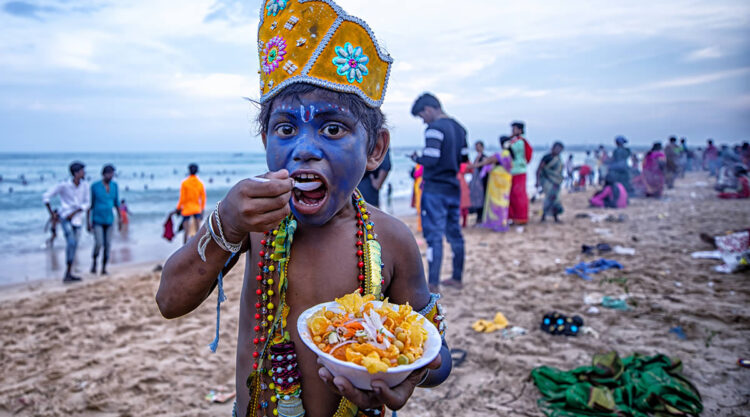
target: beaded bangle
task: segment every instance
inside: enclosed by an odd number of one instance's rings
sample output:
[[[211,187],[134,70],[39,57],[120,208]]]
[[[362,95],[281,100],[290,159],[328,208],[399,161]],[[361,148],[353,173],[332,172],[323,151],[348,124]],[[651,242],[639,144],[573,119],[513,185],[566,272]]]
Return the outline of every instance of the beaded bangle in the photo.
[[[423,316],[427,316],[435,306],[438,301],[441,297],[441,295],[437,293],[431,293],[430,296],[430,300],[426,306],[421,310],[417,312],[419,314]]]
[[[223,231],[220,219],[219,212],[219,205],[221,201],[218,201],[216,207],[213,213],[216,219],[217,227],[219,232],[219,236],[221,240],[220,246],[224,246],[222,248],[229,252],[236,253],[240,251],[243,242],[236,243],[236,244],[228,242],[225,237]],[[210,224],[210,218],[209,221]]]

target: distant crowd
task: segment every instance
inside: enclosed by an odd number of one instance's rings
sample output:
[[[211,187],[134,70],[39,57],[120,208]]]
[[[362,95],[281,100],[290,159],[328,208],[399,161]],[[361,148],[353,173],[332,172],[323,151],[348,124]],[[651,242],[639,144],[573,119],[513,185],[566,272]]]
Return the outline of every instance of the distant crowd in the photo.
[[[461,226],[466,227],[469,213],[476,213],[478,225],[501,233],[513,225],[525,225],[529,220],[529,198],[527,194],[527,169],[532,157],[533,148],[525,137],[525,123],[512,121],[510,134],[499,137],[500,150],[492,155],[485,154],[485,144],[481,141],[475,142],[476,157],[469,162],[465,128],[443,111],[441,104],[433,94],[425,93],[414,102],[412,114],[421,118],[427,126],[424,134],[425,146],[422,152],[411,156],[416,164],[411,174],[414,179],[412,204],[418,211],[418,229],[423,231],[428,246],[429,280],[431,290],[437,291],[439,284],[460,287],[464,253]],[[589,186],[599,186],[588,202],[592,207],[611,208],[626,208],[630,198],[659,198],[689,171],[705,170],[715,179],[719,198],[750,198],[747,174],[750,163],[750,146],[747,142],[733,147],[723,144],[719,150],[709,138],[706,148],[690,149],[686,138],[670,137],[665,147],[658,141],[641,159],[628,146],[628,140],[623,136],[616,136],[611,154],[603,145],[594,151],[587,151],[583,164],[576,164],[572,154],[563,162],[564,143],[556,142],[541,160],[535,174],[536,191],[531,200],[542,197],[541,223],[551,219],[559,223],[563,208],[560,196],[564,188],[572,192],[586,191]],[[453,249],[453,274],[451,279],[438,283],[444,236]],[[466,181],[466,174],[472,174],[470,181]]]
[[[412,113],[426,123],[424,150],[411,156],[415,164],[412,174],[414,181],[412,204],[418,211],[418,229],[423,232],[428,246],[429,282],[434,292],[440,284],[461,287],[464,253],[461,226],[467,226],[469,213],[476,214],[476,224],[500,232],[508,230],[510,225],[523,225],[529,222],[529,197],[527,193],[527,170],[534,150],[525,136],[525,124],[519,121],[511,122],[509,134],[499,137],[500,150],[489,156],[482,141],[475,142],[476,157],[470,161],[465,129],[455,120],[447,115],[436,97],[426,92],[413,104]],[[592,207],[625,208],[630,198],[659,198],[689,171],[705,171],[715,180],[719,198],[750,198],[748,171],[750,164],[750,144],[716,147],[710,138],[705,149],[689,147],[685,138],[670,137],[665,147],[657,141],[641,159],[631,151],[624,136],[616,136],[612,153],[602,146],[594,151],[587,151],[583,163],[576,164],[572,154],[563,162],[564,143],[556,142],[541,160],[535,174],[536,191],[530,200],[543,197],[541,223],[550,218],[559,223],[563,209],[560,196],[563,189],[573,192],[585,191],[591,186],[599,186],[589,201]],[[106,275],[112,237],[115,226],[125,234],[127,230],[129,212],[124,200],[120,198],[117,184],[113,179],[116,169],[110,164],[103,166],[101,180],[87,185],[83,162],[73,162],[69,167],[71,178],[52,187],[42,197],[50,216],[51,244],[58,224],[62,226],[66,242],[66,269],[63,282],[81,281],[71,272],[81,229],[85,228],[94,235],[91,272],[96,274],[101,253],[101,273]],[[205,209],[206,195],[203,183],[197,176],[199,166],[190,163],[188,176],[181,184],[179,202],[165,225],[164,237],[171,240],[174,235],[171,220],[172,215],[180,216],[179,230],[184,230],[185,242],[198,230]],[[389,153],[380,167],[365,174],[359,186],[363,196],[372,206],[379,206],[379,192],[391,167]],[[453,274],[451,279],[438,283],[444,237],[453,249]],[[61,205],[54,210],[49,201],[56,196]],[[470,181],[466,182],[466,174],[472,174]]]

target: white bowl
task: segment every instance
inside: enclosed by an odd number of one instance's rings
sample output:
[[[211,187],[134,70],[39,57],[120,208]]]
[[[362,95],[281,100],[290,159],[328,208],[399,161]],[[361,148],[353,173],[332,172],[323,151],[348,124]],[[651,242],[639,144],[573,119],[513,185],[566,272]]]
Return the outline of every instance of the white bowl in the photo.
[[[396,386],[405,380],[410,373],[427,365],[439,354],[442,344],[441,336],[433,324],[424,317],[423,328],[427,331],[428,335],[424,345],[424,354],[413,363],[389,368],[386,372],[379,372],[371,375],[365,367],[357,364],[340,360],[319,349],[312,339],[307,323],[308,318],[324,307],[331,311],[338,312],[344,312],[335,301],[319,304],[304,311],[299,317],[297,323],[298,332],[305,345],[319,356],[325,367],[330,371],[333,376],[344,376],[356,387],[365,390],[371,390],[371,380],[382,380],[390,387]],[[382,307],[382,301],[371,301],[376,308]],[[396,304],[394,310],[398,311]]]

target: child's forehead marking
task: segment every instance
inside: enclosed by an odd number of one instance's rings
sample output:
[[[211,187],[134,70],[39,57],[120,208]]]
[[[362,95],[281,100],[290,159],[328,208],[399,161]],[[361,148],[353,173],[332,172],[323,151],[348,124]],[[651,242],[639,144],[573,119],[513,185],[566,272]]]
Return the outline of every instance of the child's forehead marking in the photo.
[[[314,116],[324,113],[330,113],[339,112],[351,117],[352,113],[347,108],[330,102],[314,102],[310,105],[300,104],[282,103],[278,105],[272,114],[284,113],[293,115],[306,123],[308,123],[316,117]]]

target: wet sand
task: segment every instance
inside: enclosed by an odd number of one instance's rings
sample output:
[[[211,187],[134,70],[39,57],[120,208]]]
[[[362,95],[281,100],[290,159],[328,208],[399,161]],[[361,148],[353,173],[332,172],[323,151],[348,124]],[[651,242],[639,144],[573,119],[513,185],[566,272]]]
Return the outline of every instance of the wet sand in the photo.
[[[542,416],[535,403],[540,395],[529,379],[530,370],[543,364],[568,369],[589,364],[593,354],[615,349],[622,355],[664,353],[684,360],[684,374],[701,390],[706,416],[737,416],[750,414],[750,370],[737,366],[737,358],[750,358],[750,290],[747,286],[748,274],[723,275],[713,271],[716,261],[690,259],[690,252],[711,249],[697,238],[700,232],[719,232],[750,226],[749,201],[719,201],[700,175],[692,175],[678,183],[663,201],[633,200],[630,208],[619,211],[592,210],[585,207],[588,193],[564,194],[564,224],[539,224],[536,213],[530,225],[501,234],[475,228],[465,228],[467,256],[463,290],[445,289],[443,295],[448,317],[448,339],[450,346],[468,351],[466,361],[437,389],[419,389],[398,416]],[[112,277],[87,279],[82,285],[64,286],[56,281],[40,284],[5,287],[0,298],[0,362],[0,415],[38,415],[122,416],[133,415],[204,416],[229,415],[231,404],[212,405],[203,398],[212,389],[233,389],[238,307],[243,265],[238,265],[224,284],[229,301],[223,304],[221,340],[217,354],[211,354],[207,346],[214,336],[216,294],[188,316],[170,322],[161,318],[153,298],[160,278],[154,263],[113,270]],[[581,245],[601,242],[635,248],[636,256],[604,255],[623,263],[625,270],[600,272],[590,282],[564,272],[564,268],[585,260],[598,259],[579,254]],[[548,335],[537,328],[543,314],[552,310],[579,315],[600,335],[569,338]],[[478,334],[469,327],[478,318],[490,319],[501,310],[512,324],[530,330],[528,334],[509,341],[499,333]],[[628,313],[600,308],[599,315],[586,314],[585,294],[615,295],[625,295],[626,286],[634,307]],[[592,222],[590,218],[574,218],[577,213],[627,215],[625,223]],[[681,325],[687,337],[682,341],[668,330]],[[445,249],[444,276],[449,276],[450,250]],[[608,237],[596,233],[594,229],[609,229]],[[533,213],[541,209],[539,201],[531,206]],[[415,218],[404,219],[413,228]]]

